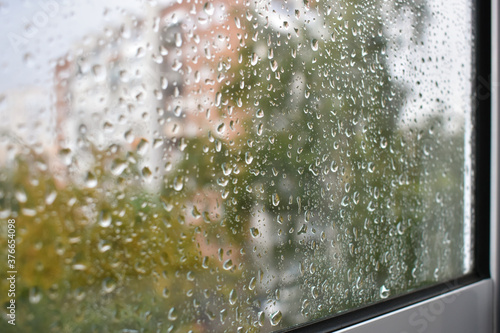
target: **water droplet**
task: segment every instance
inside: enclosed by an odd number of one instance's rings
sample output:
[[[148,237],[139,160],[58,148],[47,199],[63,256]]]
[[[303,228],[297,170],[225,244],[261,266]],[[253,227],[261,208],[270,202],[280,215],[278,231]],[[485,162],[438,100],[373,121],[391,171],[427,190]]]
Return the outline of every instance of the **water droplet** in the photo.
[[[168,315],[168,319],[171,321],[175,321],[178,317],[177,311],[176,311],[175,307],[172,307],[169,311]]]
[[[100,82],[105,80],[106,76],[106,72],[105,68],[101,65],[96,65],[92,67],[92,71],[94,75],[96,81]]]
[[[178,117],[180,117],[182,113],[182,107],[178,105],[174,108],[174,112],[173,110],[175,116]]]
[[[162,76],[161,79],[161,87],[163,90],[167,89],[168,85],[168,79],[166,77]]]
[[[107,242],[109,241],[101,240],[98,244],[98,250],[101,254],[102,253],[106,252],[111,249],[111,245]]]
[[[141,140],[137,146],[137,153],[140,155],[144,156],[148,150],[149,148],[149,142],[146,140],[145,139],[141,139]]]
[[[251,229],[250,227],[250,232],[253,238],[255,238],[259,236],[259,230],[256,228],[252,227]]]
[[[277,326],[280,322],[282,319],[282,313],[280,311],[276,311],[271,315],[270,322],[272,326]]]
[[[223,123],[222,123],[218,125],[217,127],[217,131],[220,135],[221,134],[224,132],[225,128],[225,124]]]
[[[223,265],[223,267],[225,270],[229,270],[233,267],[233,263],[231,259],[229,259],[225,261]]]
[[[182,176],[177,176],[174,178],[174,182],[173,184],[174,190],[179,191],[181,191],[183,189],[184,183],[184,177]]]
[[[136,56],[137,58],[141,58],[145,56],[145,52],[146,53],[144,48],[143,47],[139,47],[136,52]]]
[[[221,311],[220,309],[220,320],[223,325],[227,317],[227,311],[226,309],[222,309]]]
[[[256,63],[259,62],[259,55],[258,57],[257,53],[252,53],[252,55],[250,59],[250,65],[254,66],[258,64]]]
[[[229,302],[232,306],[233,305],[236,303],[238,296],[237,298],[237,294],[235,290],[236,289],[232,289],[229,295]]]
[[[35,65],[35,63],[33,55],[31,53],[27,53],[23,55],[23,60],[26,65],[26,66],[30,67],[34,67]]]
[[[183,40],[182,39],[182,35],[179,33],[175,33],[175,43],[176,47],[181,47],[182,45]]]
[[[85,298],[86,294],[83,288],[77,288],[74,292],[74,296],[77,301],[81,301]]]
[[[385,285],[382,285],[380,288],[380,297],[383,299],[385,299],[389,297],[390,293],[389,289],[386,288]]]
[[[15,196],[18,202],[21,203],[26,203],[27,199],[27,196],[24,190],[20,189],[15,192]]]
[[[222,93],[221,92],[217,92],[215,98],[215,106],[217,106],[217,107],[221,105],[222,95]]]
[[[265,324],[265,312],[263,311],[259,311],[258,314],[258,322],[259,326],[263,327]]]
[[[204,269],[208,269],[208,263],[209,259],[208,256],[205,256],[202,261],[202,266]]]
[[[373,162],[369,162],[368,165],[368,171],[371,173],[373,173],[375,168],[375,166]]]
[[[245,161],[247,165],[248,163],[248,165],[252,163],[253,159],[253,157],[251,153],[252,152],[246,152],[245,155]]]
[[[319,47],[319,41],[316,39],[312,39],[311,43],[311,47],[313,51],[317,51]]]
[[[110,226],[112,222],[112,217],[110,212],[108,211],[101,211],[100,215],[99,216],[99,225],[106,228]]]
[[[45,201],[46,205],[51,205],[55,200],[57,196],[57,192],[54,190],[53,190],[46,196]]]
[[[85,271],[87,268],[87,266],[83,264],[75,264],[71,266],[74,271]]]
[[[229,176],[231,173],[233,169],[231,166],[224,162],[221,167],[222,167],[223,173],[225,176]]]
[[[271,70],[274,72],[278,69],[278,62],[275,60],[271,60],[273,61],[270,61]]]
[[[277,193],[273,193],[272,196],[272,202],[273,206],[278,206],[280,202],[280,199]]]
[[[102,289],[104,293],[109,293],[113,292],[116,288],[116,281],[114,278],[108,277],[109,278],[105,278],[102,283]]]
[[[330,170],[334,173],[338,171],[338,166],[336,162],[334,161],[332,161],[330,166]]]
[[[148,167],[144,167],[141,172],[144,179],[148,182],[150,182],[152,178],[153,175],[151,171]]]
[[[203,8],[203,9],[206,14],[210,16],[214,14],[215,9],[212,3],[210,2],[206,2]]]
[[[36,287],[32,287],[29,291],[29,299],[30,303],[35,304],[39,303],[42,297],[42,294],[39,288],[35,286]]]
[[[381,137],[380,142],[380,146],[383,150],[384,149],[387,147],[388,143],[387,139],[385,137]]]
[[[311,294],[313,298],[313,299],[317,299],[319,295],[319,292],[317,287],[315,286],[314,285],[311,289]]]
[[[85,186],[88,188],[93,188],[97,186],[98,182],[96,177],[92,172],[88,172],[85,181]]]
[[[113,175],[118,176],[122,174],[125,169],[126,169],[127,165],[126,161],[121,160],[119,159],[115,159],[112,163],[111,167],[111,171]]]
[[[249,283],[249,287],[248,285],[249,290],[254,290],[256,286],[257,280],[255,277],[252,277]]]

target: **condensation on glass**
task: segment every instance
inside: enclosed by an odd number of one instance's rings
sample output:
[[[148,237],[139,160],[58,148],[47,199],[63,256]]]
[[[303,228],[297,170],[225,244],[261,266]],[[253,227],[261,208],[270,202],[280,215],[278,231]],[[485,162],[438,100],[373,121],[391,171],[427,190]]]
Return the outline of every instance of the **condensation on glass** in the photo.
[[[297,0],[281,1],[213,0],[75,2],[60,0],[5,2],[0,3],[1,46],[0,65],[0,178],[1,258],[7,258],[7,219],[16,219],[16,329],[25,332],[269,332],[337,314],[467,274],[473,266],[471,211],[472,108],[471,87],[472,57],[471,9],[468,1],[415,0],[411,1],[331,1]],[[2,290],[8,290],[7,269],[0,271]],[[4,316],[0,323],[2,332],[14,331]],[[0,299],[5,306],[10,300],[3,291]]]

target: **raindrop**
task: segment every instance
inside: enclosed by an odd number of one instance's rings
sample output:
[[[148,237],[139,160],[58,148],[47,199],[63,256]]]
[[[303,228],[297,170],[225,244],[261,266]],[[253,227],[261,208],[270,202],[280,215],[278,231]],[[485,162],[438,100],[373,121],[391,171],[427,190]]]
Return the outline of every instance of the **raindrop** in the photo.
[[[170,295],[170,290],[166,287],[165,287],[162,292],[162,297],[164,298],[168,298]]]
[[[174,190],[179,191],[181,191],[183,188],[184,184],[184,180],[183,176],[177,176],[174,178],[174,182],[173,184]]]
[[[20,189],[15,192],[15,196],[18,202],[21,203],[26,203],[27,199],[27,195],[26,194],[23,190]]]
[[[25,55],[24,53],[23,60],[27,67],[33,67],[35,64],[34,58],[32,54],[30,53],[26,53]]]
[[[225,270],[229,270],[233,267],[233,263],[231,259],[229,259],[225,261],[223,265],[223,267]]]
[[[368,170],[371,174],[372,172],[373,174],[375,167],[373,162],[369,162],[367,168],[368,166]]]
[[[209,259],[208,256],[205,256],[202,261],[202,267],[205,269],[209,268],[208,267],[208,263]]]
[[[217,92],[215,98],[215,106],[217,106],[217,107],[221,105],[222,96],[221,92]]]
[[[272,196],[272,202],[273,206],[278,206],[280,202],[280,199],[277,193],[273,193]]]
[[[313,298],[313,299],[317,299],[319,295],[319,292],[317,287],[315,286],[314,285],[311,289],[311,294]]]
[[[182,113],[182,107],[178,105],[174,108],[174,112],[173,110],[175,116],[178,117],[180,117]]]
[[[277,326],[280,322],[282,319],[282,313],[280,311],[276,311],[271,315],[270,322],[272,326]]]
[[[275,60],[273,60],[271,61],[270,62],[271,69],[274,73],[277,70],[278,66],[278,62]]]
[[[102,289],[104,293],[109,293],[113,292],[116,288],[116,280],[112,278],[108,277],[109,278],[105,278],[102,283]]]
[[[218,133],[221,134],[225,131],[225,125],[226,124],[222,123],[218,125],[216,130],[217,130]]]
[[[382,285],[380,288],[380,297],[383,299],[385,299],[389,297],[390,293],[389,289],[386,288],[385,285]]]
[[[214,14],[215,9],[212,3],[210,2],[206,2],[203,8],[203,9],[206,14],[210,16]]]
[[[333,173],[337,172],[338,168],[338,166],[336,162],[334,161],[332,161],[330,167],[330,169]]]
[[[125,161],[117,159],[115,160],[114,160],[111,166],[111,172],[116,176],[120,176],[123,172],[126,169],[127,165],[126,161]]]
[[[74,271],[85,271],[87,268],[87,266],[83,264],[75,264],[71,266]]]
[[[57,192],[54,190],[53,190],[46,196],[45,201],[46,205],[51,205],[55,200],[57,196]]]
[[[319,47],[319,41],[317,39],[313,39],[311,42],[311,47],[313,51],[317,51]]]
[[[258,322],[259,326],[263,327],[265,324],[265,312],[263,311],[259,311],[258,314]]]
[[[250,232],[253,238],[257,238],[259,235],[259,230],[256,228],[252,227],[251,229],[250,227]]]
[[[42,294],[39,288],[35,286],[36,287],[32,287],[29,291],[29,299],[30,303],[35,304],[39,303],[42,297]]]
[[[99,216],[99,225],[102,227],[106,228],[110,226],[112,222],[112,217],[109,211],[102,211]]]
[[[151,171],[148,167],[144,167],[141,172],[143,177],[147,182],[151,181],[152,177],[152,173]]]
[[[237,294],[235,290],[236,289],[232,289],[229,295],[229,302],[232,306],[233,305],[236,303],[238,296],[237,298]]]
[[[96,81],[101,82],[99,81],[104,81],[106,77],[106,73],[105,68],[101,65],[96,65],[92,67],[92,71],[96,80]]]
[[[387,147],[388,143],[387,139],[385,137],[381,137],[380,142],[380,146],[383,150],[384,149]]]
[[[224,162],[221,167],[222,167],[223,173],[225,176],[229,176],[231,173],[233,169],[231,166]]]
[[[252,57],[250,59],[250,65],[255,66],[259,61],[259,57],[256,53],[252,53]]]
[[[137,146],[137,153],[140,155],[144,156],[148,150],[149,148],[149,142],[146,140],[145,139],[141,139],[141,140]]]
[[[248,285],[249,290],[254,290],[256,286],[257,280],[255,277],[252,277],[249,283],[249,287]]]
[[[105,240],[101,240],[98,244],[98,250],[101,254],[102,253],[106,252],[111,249],[111,245],[106,241]]]
[[[163,90],[167,89],[168,85],[168,79],[166,77],[162,76],[161,79],[161,87]]]
[[[179,33],[175,33],[175,43],[176,47],[181,47],[182,45],[182,35]]]
[[[98,182],[96,177],[92,172],[88,172],[85,181],[85,186],[88,188],[94,188],[97,186]]]
[[[176,311],[175,307],[173,307],[169,310],[168,315],[168,319],[171,321],[175,321],[178,317],[177,311]]]
[[[247,165],[248,163],[248,165],[252,163],[253,159],[253,157],[251,153],[252,152],[246,152],[245,155],[245,161]]]

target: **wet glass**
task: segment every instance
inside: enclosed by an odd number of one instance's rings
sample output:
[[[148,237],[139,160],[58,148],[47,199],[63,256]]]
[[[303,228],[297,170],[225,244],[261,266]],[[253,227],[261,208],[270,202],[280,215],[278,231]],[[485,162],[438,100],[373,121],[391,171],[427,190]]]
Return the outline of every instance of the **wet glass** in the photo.
[[[2,261],[0,298],[6,314],[0,322],[0,331],[47,332],[268,332],[335,315],[470,273],[473,266],[471,208],[473,107],[471,95],[472,57],[471,3],[462,0],[364,1],[249,1],[245,0],[85,1],[44,0],[0,2],[1,47],[0,64],[0,250]],[[12,326],[9,307],[14,298],[16,326]]]

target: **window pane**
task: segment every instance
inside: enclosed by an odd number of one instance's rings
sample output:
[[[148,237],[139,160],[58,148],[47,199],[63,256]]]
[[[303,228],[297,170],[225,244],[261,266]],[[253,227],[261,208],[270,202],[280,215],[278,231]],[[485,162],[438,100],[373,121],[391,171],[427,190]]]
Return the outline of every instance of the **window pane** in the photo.
[[[139,332],[146,331],[171,332],[272,331],[333,315],[470,273],[473,265],[471,210],[472,107],[471,102],[472,40],[470,2],[427,0],[399,1],[322,1],[306,0],[270,1],[184,0],[81,2],[46,0],[0,3],[3,52],[0,56],[0,183],[1,251],[4,259],[11,253],[16,257],[1,273],[3,291],[15,286],[14,296],[4,292],[0,297],[6,308],[15,299],[16,329],[25,332]],[[13,330],[8,318],[0,322],[0,331]]]

